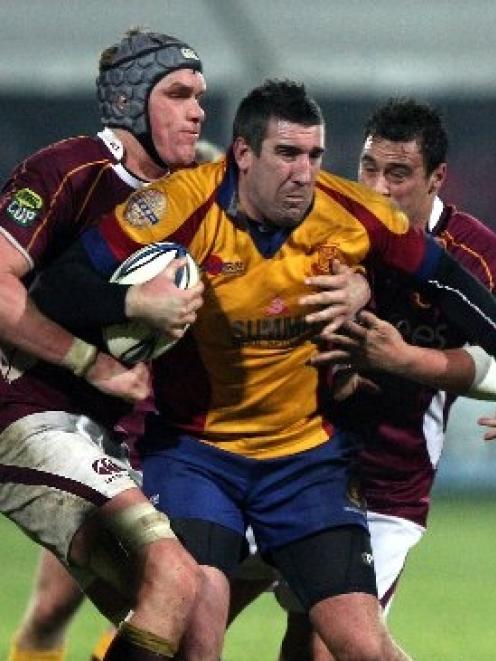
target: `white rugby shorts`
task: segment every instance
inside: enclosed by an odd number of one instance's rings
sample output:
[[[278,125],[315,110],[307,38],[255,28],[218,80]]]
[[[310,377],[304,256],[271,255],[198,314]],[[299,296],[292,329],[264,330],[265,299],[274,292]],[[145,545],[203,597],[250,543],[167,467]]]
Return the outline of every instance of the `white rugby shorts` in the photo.
[[[367,516],[375,567],[378,595],[387,616],[399,578],[404,567],[409,551],[418,543],[425,532],[425,528],[407,519],[368,511]]]
[[[100,426],[86,417],[55,411],[29,415],[13,423],[0,434],[0,511],[13,521],[30,537],[50,550],[67,566],[69,548],[73,536],[88,516],[114,496],[137,485],[130,475],[125,449],[113,442],[107,432]]]

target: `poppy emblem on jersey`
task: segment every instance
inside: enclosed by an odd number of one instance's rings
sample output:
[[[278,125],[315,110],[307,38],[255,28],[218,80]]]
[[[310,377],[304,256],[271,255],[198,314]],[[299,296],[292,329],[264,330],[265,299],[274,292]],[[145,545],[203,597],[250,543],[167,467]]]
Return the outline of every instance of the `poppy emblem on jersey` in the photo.
[[[269,304],[266,309],[266,313],[269,315],[274,315],[281,314],[288,311],[288,308],[281,297],[277,296]]]
[[[331,271],[331,267],[332,261],[336,259],[342,262],[345,261],[341,252],[337,246],[333,245],[322,245],[317,248],[317,263],[312,264],[312,272],[314,275],[329,274]]]
[[[22,226],[27,227],[33,224],[36,219],[39,215],[43,207],[43,200],[40,195],[28,188],[17,190],[7,208],[7,212],[13,221]]]
[[[100,475],[109,475],[120,472],[124,472],[124,469],[119,466],[109,458],[103,457],[93,462],[92,467],[95,472]]]
[[[136,192],[131,195],[127,204],[124,216],[125,220],[133,226],[138,228],[156,224],[161,216],[165,213],[167,206],[166,196],[161,192],[155,189],[146,189]]]

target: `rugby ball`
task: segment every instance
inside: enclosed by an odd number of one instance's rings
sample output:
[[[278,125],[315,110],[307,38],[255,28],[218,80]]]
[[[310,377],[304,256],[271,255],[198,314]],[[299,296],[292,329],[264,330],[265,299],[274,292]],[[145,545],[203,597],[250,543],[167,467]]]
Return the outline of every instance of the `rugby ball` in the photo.
[[[111,276],[110,282],[126,285],[140,284],[153,278],[163,271],[172,260],[185,257],[187,261],[184,267],[177,269],[175,283],[178,288],[187,289],[198,283],[200,279],[200,271],[195,261],[182,245],[171,242],[157,242],[141,248],[126,259]],[[131,364],[156,358],[171,348],[179,340],[171,340],[164,337],[161,333],[142,322],[133,320],[126,323],[107,326],[103,330],[103,337],[108,350],[113,356],[126,364]]]

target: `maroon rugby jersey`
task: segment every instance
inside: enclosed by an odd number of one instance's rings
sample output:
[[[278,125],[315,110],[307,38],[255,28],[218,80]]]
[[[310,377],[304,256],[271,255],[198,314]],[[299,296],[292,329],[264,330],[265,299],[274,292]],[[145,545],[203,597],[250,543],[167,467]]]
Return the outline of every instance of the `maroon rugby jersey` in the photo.
[[[429,508],[430,495],[443,445],[447,417],[454,398],[441,391],[437,391],[390,375],[374,373],[372,377],[382,388],[382,395],[361,394],[340,405],[340,423],[355,428],[357,420],[364,423],[359,430],[366,440],[361,456],[364,492],[369,510],[409,519],[425,527]],[[426,298],[407,284],[400,274],[374,268],[373,275],[373,287],[377,314],[397,327],[407,341],[413,344],[433,348],[450,348],[463,346],[468,340],[450,325],[438,308],[428,303]],[[440,200],[436,200],[428,229],[444,243],[448,251],[492,291],[496,290],[496,235],[479,221],[451,206],[443,206]]]
[[[32,281],[38,271],[51,262],[75,240],[82,230],[127,197],[141,182],[131,175],[120,162],[123,154],[123,147],[110,130],[106,129],[95,137],[73,137],[51,145],[28,158],[15,169],[2,191],[0,199],[0,231],[26,258],[32,268],[26,279],[26,286]],[[0,388],[0,432],[13,421],[27,414],[49,410],[58,410],[85,414],[110,426],[130,407],[115,398],[107,397],[68,371],[40,361],[36,362],[19,351],[0,346],[1,369]]]

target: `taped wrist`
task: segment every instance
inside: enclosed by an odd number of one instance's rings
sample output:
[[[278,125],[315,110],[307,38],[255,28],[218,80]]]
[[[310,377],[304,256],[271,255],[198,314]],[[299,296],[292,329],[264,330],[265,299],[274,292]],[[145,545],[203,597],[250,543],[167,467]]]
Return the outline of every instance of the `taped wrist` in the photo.
[[[472,356],[475,367],[475,374],[473,382],[469,389],[465,394],[465,396],[476,399],[489,400],[493,401],[496,400],[496,361],[490,356],[479,346],[468,346],[463,349]]]
[[[70,348],[62,360],[62,365],[72,371],[77,377],[84,377],[90,368],[92,367],[96,360],[98,352],[97,347],[86,342],[78,338],[75,338]]]

